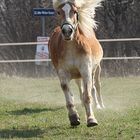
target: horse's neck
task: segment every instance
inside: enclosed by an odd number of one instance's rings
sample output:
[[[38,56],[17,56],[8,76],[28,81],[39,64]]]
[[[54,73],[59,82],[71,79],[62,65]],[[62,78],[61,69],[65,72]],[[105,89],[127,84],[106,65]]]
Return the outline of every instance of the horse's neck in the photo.
[[[87,37],[86,37],[80,28],[77,28],[76,32],[75,33],[75,38],[74,38],[76,42],[78,45],[82,45],[84,47],[87,43],[88,45],[88,41],[89,42],[95,39],[96,38],[94,33],[93,36]]]

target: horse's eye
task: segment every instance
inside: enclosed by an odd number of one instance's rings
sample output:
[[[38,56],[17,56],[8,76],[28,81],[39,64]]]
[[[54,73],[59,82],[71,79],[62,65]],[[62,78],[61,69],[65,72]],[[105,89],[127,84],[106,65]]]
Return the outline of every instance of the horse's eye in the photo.
[[[77,14],[77,11],[74,11],[74,14]]]
[[[60,15],[60,13],[61,12],[57,11],[57,14]]]

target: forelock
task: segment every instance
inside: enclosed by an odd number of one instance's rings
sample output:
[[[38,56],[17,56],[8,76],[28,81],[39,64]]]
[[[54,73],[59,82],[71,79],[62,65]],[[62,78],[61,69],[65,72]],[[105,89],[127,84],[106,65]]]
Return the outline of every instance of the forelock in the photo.
[[[69,14],[71,9],[70,3],[69,5],[68,3],[64,5],[62,9],[65,13],[66,18],[69,18]]]
[[[63,4],[68,3],[73,3],[74,5],[75,1],[76,0],[53,0],[53,5],[54,9],[56,9]]]

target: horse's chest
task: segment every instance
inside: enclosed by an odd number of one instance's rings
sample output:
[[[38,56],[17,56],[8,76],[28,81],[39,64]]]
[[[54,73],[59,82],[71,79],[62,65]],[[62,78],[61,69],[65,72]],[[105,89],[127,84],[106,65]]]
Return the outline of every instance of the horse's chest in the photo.
[[[64,57],[64,64],[68,66],[66,67],[73,68],[77,68],[75,67],[79,66],[80,62],[80,56],[77,52],[77,50],[71,47],[70,49],[69,47],[68,51],[67,49]]]
[[[78,78],[80,77],[80,73],[79,71],[81,63],[80,55],[77,53],[77,50],[71,47],[72,48],[68,48],[65,52],[65,55],[63,57],[61,61],[61,69],[62,69],[70,74],[72,78]]]

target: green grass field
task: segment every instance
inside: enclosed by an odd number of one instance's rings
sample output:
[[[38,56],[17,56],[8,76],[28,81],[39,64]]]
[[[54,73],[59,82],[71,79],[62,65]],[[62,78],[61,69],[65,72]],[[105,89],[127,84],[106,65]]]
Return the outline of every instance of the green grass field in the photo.
[[[76,86],[72,83],[71,85],[75,95],[75,100],[77,109],[80,115],[81,121],[81,125],[76,128],[70,128],[69,121],[67,115],[67,111],[65,107],[65,100],[62,92],[60,88],[58,79],[54,78],[35,79],[31,78],[8,77],[1,74],[0,79],[0,139],[12,139],[16,140],[21,139],[38,140],[42,139],[47,140],[129,140],[133,139],[136,140],[140,140],[140,77],[118,78],[102,78],[102,93],[106,109],[100,110],[95,109],[94,112],[99,124],[98,126],[91,128],[87,128],[85,118],[85,110],[80,103],[78,90]]]

